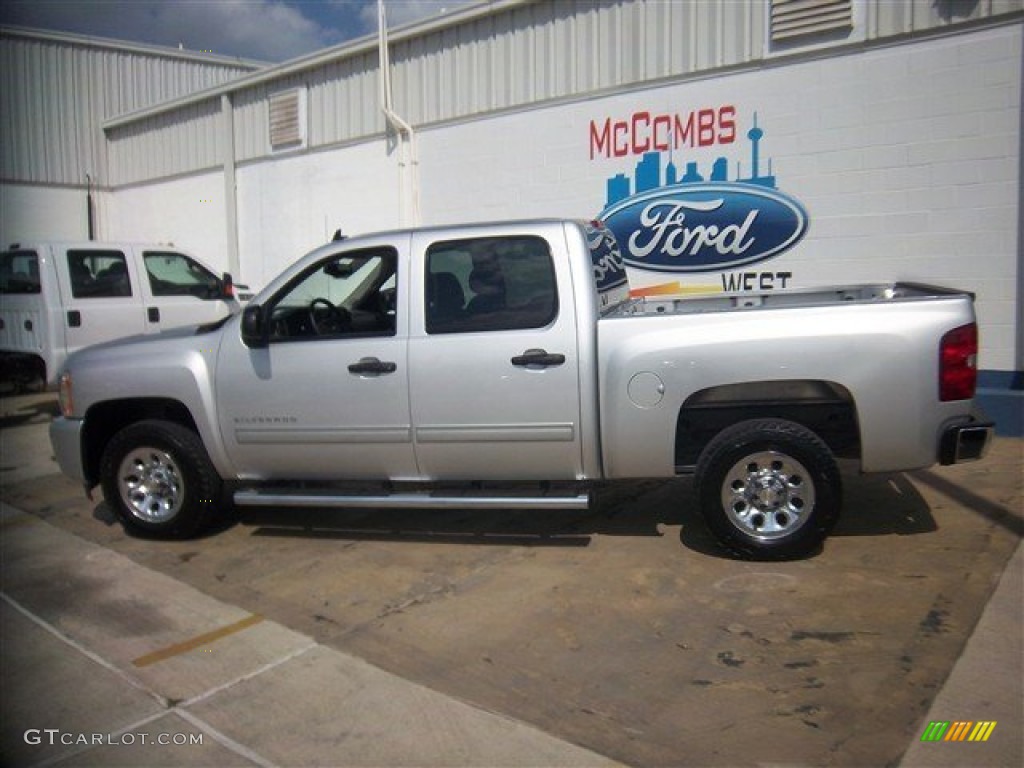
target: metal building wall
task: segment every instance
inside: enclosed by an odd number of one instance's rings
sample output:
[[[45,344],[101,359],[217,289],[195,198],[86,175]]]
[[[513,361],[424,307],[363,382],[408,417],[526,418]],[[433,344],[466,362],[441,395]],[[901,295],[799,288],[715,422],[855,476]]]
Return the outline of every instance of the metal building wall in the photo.
[[[395,101],[404,118],[414,124],[427,124],[556,99],[580,97],[590,93],[742,64],[762,57],[764,39],[764,4],[758,0],[738,0],[734,2],[624,2],[620,0],[567,0],[563,2],[527,3],[459,25],[394,43],[393,50]]]
[[[378,56],[375,47],[374,50],[329,63],[311,71],[305,81],[308,88],[308,134],[310,146],[320,147],[378,134],[384,132],[384,119],[379,108]]]
[[[824,56],[830,45],[888,39],[1024,11],[1024,0],[905,0],[852,0],[856,24],[848,38],[773,46],[769,39],[770,2],[763,0],[498,0],[391,32],[394,110],[414,127],[459,120],[545,102],[581,98],[641,84],[704,75],[809,52]],[[191,115],[194,102],[206,99],[219,110],[221,93],[231,92],[235,163],[273,157],[268,135],[268,96],[281,90],[298,87],[304,91],[306,140],[300,149],[317,149],[380,136],[385,127],[380,111],[376,40],[364,39],[295,63],[287,63],[161,109],[167,121],[155,123],[165,135],[174,130],[202,135],[204,129],[188,127],[191,120],[209,120],[207,109]],[[171,140],[172,155],[161,169],[171,175],[210,168],[223,161],[187,149],[182,141]],[[118,149],[118,181],[123,184],[154,178],[142,149]],[[127,123],[152,120],[152,114],[118,119],[108,131],[112,144],[146,142],[145,131],[123,131]]]
[[[7,27],[0,29],[0,182],[84,186],[87,172],[98,185],[107,184],[107,143],[101,125],[104,119],[214,86],[257,69],[256,64],[84,37]],[[187,133],[192,130],[187,124],[201,114],[188,114],[174,122]],[[163,173],[172,169],[165,164],[153,169]],[[139,130],[139,142],[148,142]]]
[[[111,186],[119,186],[154,178],[162,178],[214,167],[222,160],[221,110],[217,101],[207,100],[192,104],[170,113],[159,114],[111,131],[109,146],[110,171],[108,181]]]

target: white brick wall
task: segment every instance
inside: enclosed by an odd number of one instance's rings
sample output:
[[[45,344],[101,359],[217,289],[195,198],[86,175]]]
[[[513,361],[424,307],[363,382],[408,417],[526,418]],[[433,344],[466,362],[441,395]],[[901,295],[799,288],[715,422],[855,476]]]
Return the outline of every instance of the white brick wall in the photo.
[[[946,284],[977,292],[982,331],[982,368],[1005,370],[1019,369],[1024,358],[1016,318],[1019,253],[1022,28],[1019,24],[668,86],[424,131],[421,136],[424,219],[431,223],[538,215],[595,216],[604,206],[605,180],[619,172],[631,177],[639,156],[590,160],[588,131],[591,119],[625,118],[638,111],[678,113],[727,103],[736,107],[737,139],[732,145],[690,150],[673,159],[695,160],[705,175],[716,156],[728,155],[731,179],[738,160],[749,171],[749,144],[746,138],[755,111],[764,134],[761,144],[762,164],[769,159],[780,190],[798,199],[809,212],[808,236],[792,251],[747,269],[758,271],[791,271],[793,286],[905,279]],[[679,276],[633,271],[634,285],[676,281]],[[719,273],[683,277],[685,284],[722,285]]]

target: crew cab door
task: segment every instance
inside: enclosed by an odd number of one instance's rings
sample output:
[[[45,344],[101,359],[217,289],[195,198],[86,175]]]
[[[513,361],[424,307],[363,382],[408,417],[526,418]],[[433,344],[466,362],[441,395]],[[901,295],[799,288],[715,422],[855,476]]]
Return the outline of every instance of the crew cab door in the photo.
[[[58,269],[60,292],[63,299],[63,319],[65,347],[69,355],[81,348],[113,339],[140,334],[146,331],[139,279],[130,250],[109,246],[69,247],[62,252],[56,249],[54,255]]]
[[[423,262],[417,272],[416,329],[409,346],[410,389],[418,464],[423,477],[438,479],[576,479],[582,476],[579,379],[575,310],[563,235],[560,227],[548,238],[509,230],[509,235],[440,241],[429,232],[413,236],[412,254]]]
[[[247,347],[240,335],[228,334],[221,345],[216,374],[217,403],[222,436],[240,477],[247,479],[288,479],[412,478],[416,473],[411,431],[406,360],[407,324],[402,297],[407,290],[397,273],[399,255],[395,248],[383,247],[332,253],[313,263],[261,305],[250,305],[247,310],[263,319],[263,343]]]

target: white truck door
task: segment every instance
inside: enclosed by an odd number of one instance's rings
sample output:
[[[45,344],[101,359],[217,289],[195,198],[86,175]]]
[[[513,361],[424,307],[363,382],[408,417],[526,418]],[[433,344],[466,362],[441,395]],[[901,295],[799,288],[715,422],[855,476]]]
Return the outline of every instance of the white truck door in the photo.
[[[182,253],[171,250],[155,249],[141,249],[141,272],[144,272],[143,291],[145,299],[147,331],[154,332],[179,326],[210,323],[227,316],[231,310],[231,305],[223,298],[221,282],[214,273],[194,259]]]
[[[414,286],[417,315],[409,349],[410,388],[417,460],[425,479],[576,479],[582,477],[579,377],[575,310],[564,236],[560,227],[548,238],[529,233],[440,241],[428,232],[413,236],[413,259],[424,259],[421,268],[414,269],[419,284]]]
[[[69,246],[63,252],[55,248],[54,256],[58,271],[62,296],[65,300],[63,318],[65,345],[68,355],[84,347],[114,339],[140,334],[146,330],[139,278],[134,262],[124,248],[108,245],[84,246]]]
[[[398,252],[392,247],[376,247],[332,255],[318,261],[256,309],[264,313],[266,346],[249,348],[238,333],[227,334],[220,348],[216,379],[217,399],[222,436],[240,477],[248,479],[303,479],[416,478],[416,468],[411,434],[406,357],[408,324],[405,311],[407,289],[397,277]]]

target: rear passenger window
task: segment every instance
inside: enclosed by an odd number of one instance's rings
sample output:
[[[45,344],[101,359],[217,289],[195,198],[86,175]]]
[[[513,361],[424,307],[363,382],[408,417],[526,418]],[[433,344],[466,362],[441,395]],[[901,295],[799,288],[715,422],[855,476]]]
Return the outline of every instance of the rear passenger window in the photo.
[[[111,250],[95,250],[75,249],[67,251],[67,257],[72,293],[75,298],[99,298],[128,297],[132,295],[126,257],[122,252]]]
[[[437,242],[427,250],[426,295],[426,331],[432,334],[529,329],[544,327],[555,319],[558,310],[556,284],[551,254],[545,239],[531,236],[509,236]]]

